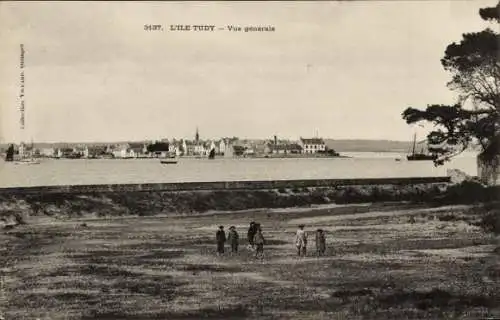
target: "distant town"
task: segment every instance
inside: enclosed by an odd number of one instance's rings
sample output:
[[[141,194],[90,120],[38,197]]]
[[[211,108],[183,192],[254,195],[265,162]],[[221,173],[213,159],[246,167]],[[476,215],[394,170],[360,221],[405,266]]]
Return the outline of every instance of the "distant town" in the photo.
[[[54,158],[79,159],[81,158],[92,159],[168,158],[177,157],[207,157],[211,156],[226,157],[318,157],[322,156],[337,157],[341,155],[328,145],[323,138],[301,138],[296,141],[281,139],[275,136],[269,139],[260,140],[240,139],[236,137],[226,137],[218,139],[202,139],[197,129],[193,140],[183,139],[161,139],[154,141],[132,142],[100,144],[84,143],[72,144],[68,143],[46,144],[22,143],[14,145],[14,154],[19,157]],[[2,153],[6,153],[6,148],[2,147]]]
[[[347,140],[316,137],[301,137],[295,140],[283,139],[278,136],[272,136],[267,139],[249,139],[234,137],[223,137],[216,139],[202,139],[197,129],[192,139],[186,139],[166,138],[154,140],[119,142],[105,142],[71,143],[62,142],[50,143],[17,143],[0,144],[0,155],[5,156],[7,149],[12,145],[14,149],[14,157],[19,158],[32,157],[36,158],[75,159],[116,159],[149,158],[196,157],[207,157],[211,155],[219,157],[246,157],[265,158],[300,157],[343,157],[342,152],[390,152],[405,153],[409,150],[412,141],[373,140],[351,139]],[[426,142],[421,141],[417,143],[421,146]]]

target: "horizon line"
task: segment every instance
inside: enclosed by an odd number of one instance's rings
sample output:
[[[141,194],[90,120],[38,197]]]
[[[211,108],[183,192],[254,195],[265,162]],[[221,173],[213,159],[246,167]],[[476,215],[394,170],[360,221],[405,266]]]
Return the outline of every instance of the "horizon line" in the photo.
[[[169,142],[173,140],[186,140],[190,141],[196,139],[188,138],[164,138],[150,139],[145,138],[141,139],[124,139],[93,141],[88,140],[88,141],[83,140],[77,141],[24,141],[24,144],[75,144],[110,143],[141,142],[168,140]],[[340,138],[318,137],[308,138],[308,137],[304,139],[314,139],[316,138],[326,140],[349,141],[372,141],[395,142],[407,142],[412,141],[411,139],[407,140],[378,139],[368,138]],[[235,137],[222,137],[218,138],[214,138],[200,139],[202,141],[218,141],[224,138],[238,138],[238,140],[273,140],[273,138],[257,138]],[[304,137],[299,137],[298,139],[284,138],[279,139],[279,136],[277,140],[284,140],[297,141]],[[18,142],[7,141],[5,142],[0,142],[0,144],[19,144],[23,141]]]

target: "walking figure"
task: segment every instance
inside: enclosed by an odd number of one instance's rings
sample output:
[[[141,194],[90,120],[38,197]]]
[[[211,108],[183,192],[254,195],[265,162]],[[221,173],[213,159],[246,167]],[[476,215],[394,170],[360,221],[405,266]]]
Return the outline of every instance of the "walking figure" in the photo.
[[[297,230],[296,237],[296,244],[298,256],[302,256],[300,255],[306,256],[307,240],[307,235],[305,231],[304,230],[304,225],[299,225],[299,229]]]
[[[239,236],[235,228],[235,226],[232,226],[228,229],[230,230],[228,234],[228,241],[231,247],[231,253],[237,253],[238,251],[239,240]]]
[[[254,237],[256,233],[256,223],[252,221],[248,230],[247,237],[248,242],[249,246],[249,248],[254,249]]]
[[[317,254],[318,256],[322,256],[325,254],[326,246],[326,240],[324,231],[321,229],[317,229],[316,236],[316,246]]]
[[[224,254],[224,246],[226,241],[226,237],[225,233],[224,228],[223,226],[219,226],[219,230],[216,233],[217,251],[218,255],[220,255]]]
[[[260,255],[260,258],[263,258],[263,254],[264,248],[265,239],[264,239],[260,225],[256,225],[256,232],[253,241],[256,248],[256,252],[255,256],[257,259]]]

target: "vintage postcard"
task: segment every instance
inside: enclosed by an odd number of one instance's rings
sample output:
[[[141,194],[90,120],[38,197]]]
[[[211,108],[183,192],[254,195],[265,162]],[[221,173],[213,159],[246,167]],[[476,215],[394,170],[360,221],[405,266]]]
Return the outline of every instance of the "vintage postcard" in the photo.
[[[99,319],[500,319],[500,188],[500,90],[499,36],[500,6],[499,0],[375,1],[0,1],[0,319],[76,320]]]

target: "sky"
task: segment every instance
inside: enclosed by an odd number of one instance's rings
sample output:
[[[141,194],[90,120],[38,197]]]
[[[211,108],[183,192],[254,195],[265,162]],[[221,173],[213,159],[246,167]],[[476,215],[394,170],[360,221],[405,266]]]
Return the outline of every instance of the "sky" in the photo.
[[[16,141],[56,142],[117,141],[168,138],[193,138],[198,126],[201,138],[232,136],[255,138],[279,137],[293,139],[316,136],[338,139],[371,139],[410,140],[414,132],[421,134],[430,128],[407,125],[401,118],[402,111],[409,106],[422,107],[432,103],[454,103],[457,95],[446,87],[450,76],[439,63],[448,44],[459,41],[463,33],[493,27],[478,16],[479,7],[496,6],[497,0],[451,1],[424,1],[209,2],[0,2],[0,143]],[[215,31],[170,31],[170,25],[215,25]],[[228,31],[228,26],[273,26],[275,31],[242,32]],[[24,45],[24,97],[20,97],[20,44]],[[20,99],[25,102],[25,129],[20,129]],[[163,31],[144,31],[145,24],[162,25]]]

